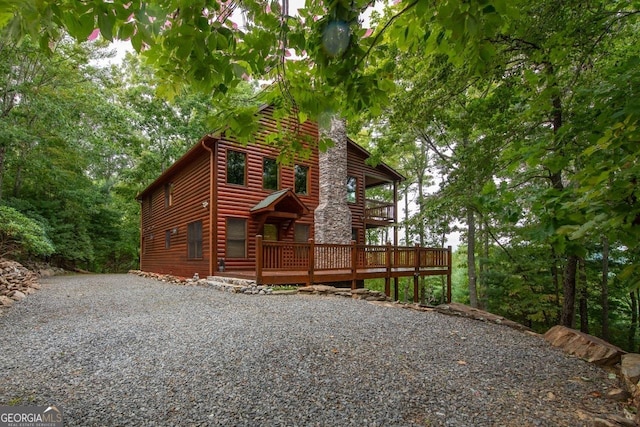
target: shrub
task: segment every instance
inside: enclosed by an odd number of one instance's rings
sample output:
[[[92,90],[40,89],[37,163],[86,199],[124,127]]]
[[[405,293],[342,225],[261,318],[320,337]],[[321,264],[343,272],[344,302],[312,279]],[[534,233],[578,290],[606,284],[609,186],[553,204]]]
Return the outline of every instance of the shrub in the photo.
[[[0,256],[26,257],[30,255],[41,256],[48,256],[54,252],[54,246],[48,237],[44,228],[40,223],[24,215],[15,209],[7,206],[0,206]]]

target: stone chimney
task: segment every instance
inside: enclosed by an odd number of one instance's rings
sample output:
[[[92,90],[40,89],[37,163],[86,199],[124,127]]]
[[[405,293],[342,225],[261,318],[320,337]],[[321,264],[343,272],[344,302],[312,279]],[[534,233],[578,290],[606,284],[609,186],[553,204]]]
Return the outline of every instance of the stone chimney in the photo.
[[[351,242],[352,231],[351,212],[348,205],[346,184],[347,180],[347,144],[346,125],[344,119],[332,118],[330,129],[321,129],[322,136],[332,139],[334,145],[324,152],[319,152],[319,204],[315,211],[315,243],[346,244]]]

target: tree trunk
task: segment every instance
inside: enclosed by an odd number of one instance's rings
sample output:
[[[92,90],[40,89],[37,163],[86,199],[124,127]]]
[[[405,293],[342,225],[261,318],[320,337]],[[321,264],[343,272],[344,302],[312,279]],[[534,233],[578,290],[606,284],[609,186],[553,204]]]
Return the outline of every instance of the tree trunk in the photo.
[[[558,309],[558,313],[561,313],[560,290],[560,282],[558,264],[558,258],[554,248],[551,246],[551,255],[552,262],[551,269],[555,292],[555,302]],[[556,321],[559,322],[561,317],[559,315],[556,317]]]
[[[577,255],[570,255],[567,259],[567,266],[566,264],[563,285],[563,294],[564,298],[561,319],[561,324],[566,327],[573,328],[575,319],[575,308],[576,286],[576,278],[578,259]]]
[[[23,169],[21,160],[19,161],[16,166],[14,182],[13,191],[13,197],[15,198],[19,198],[21,189],[22,187],[22,169]]]
[[[634,348],[636,331],[638,327],[638,303],[636,294],[635,290],[630,292],[632,317],[631,315],[631,324],[629,328],[628,339],[628,350],[633,351]]]
[[[589,334],[588,307],[588,293],[586,271],[584,258],[580,257],[578,262],[580,283],[580,302],[579,306],[580,320],[580,331]]]
[[[476,280],[475,251],[475,215],[472,209],[468,207],[467,210],[467,223],[468,227],[467,240],[467,250],[468,272],[469,291],[470,303],[471,307],[477,308],[478,304]]]
[[[609,342],[609,240],[606,236],[602,238],[602,281],[600,289],[600,298],[602,305],[602,339]]]
[[[6,147],[4,146],[0,146],[0,202],[2,199],[2,189],[3,185],[4,169],[4,162],[6,154]]]
[[[480,225],[482,243],[481,247],[482,255],[479,261],[479,268],[480,272],[479,279],[480,291],[478,297],[479,308],[486,309],[487,300],[487,296],[486,294],[488,286],[487,281],[487,263],[489,259],[489,233],[488,226],[485,222],[481,222]]]
[[[640,289],[639,289],[635,291],[636,293],[636,302],[639,298],[640,300]],[[638,315],[636,316],[640,317],[640,304],[638,304],[638,309],[637,311]],[[640,344],[637,352],[640,353]]]

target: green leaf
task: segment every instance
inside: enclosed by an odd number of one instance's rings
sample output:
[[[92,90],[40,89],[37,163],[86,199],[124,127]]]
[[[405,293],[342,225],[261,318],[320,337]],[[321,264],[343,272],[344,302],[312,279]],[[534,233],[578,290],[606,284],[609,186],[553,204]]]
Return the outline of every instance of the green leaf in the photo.
[[[107,12],[106,13],[102,13],[98,15],[98,26],[103,37],[107,40],[112,41],[113,39],[113,30],[115,23],[115,17]],[[86,35],[90,34],[90,30],[88,34]],[[93,19],[90,20],[93,21]]]

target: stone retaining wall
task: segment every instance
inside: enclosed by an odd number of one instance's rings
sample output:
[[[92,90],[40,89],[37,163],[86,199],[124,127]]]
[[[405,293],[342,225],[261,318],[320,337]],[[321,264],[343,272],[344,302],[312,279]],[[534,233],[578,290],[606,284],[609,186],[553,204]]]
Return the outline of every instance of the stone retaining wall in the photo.
[[[2,308],[7,308],[13,305],[14,301],[19,301],[23,299],[28,295],[33,293],[41,288],[37,281],[38,275],[29,270],[17,262],[0,258],[0,314]]]

